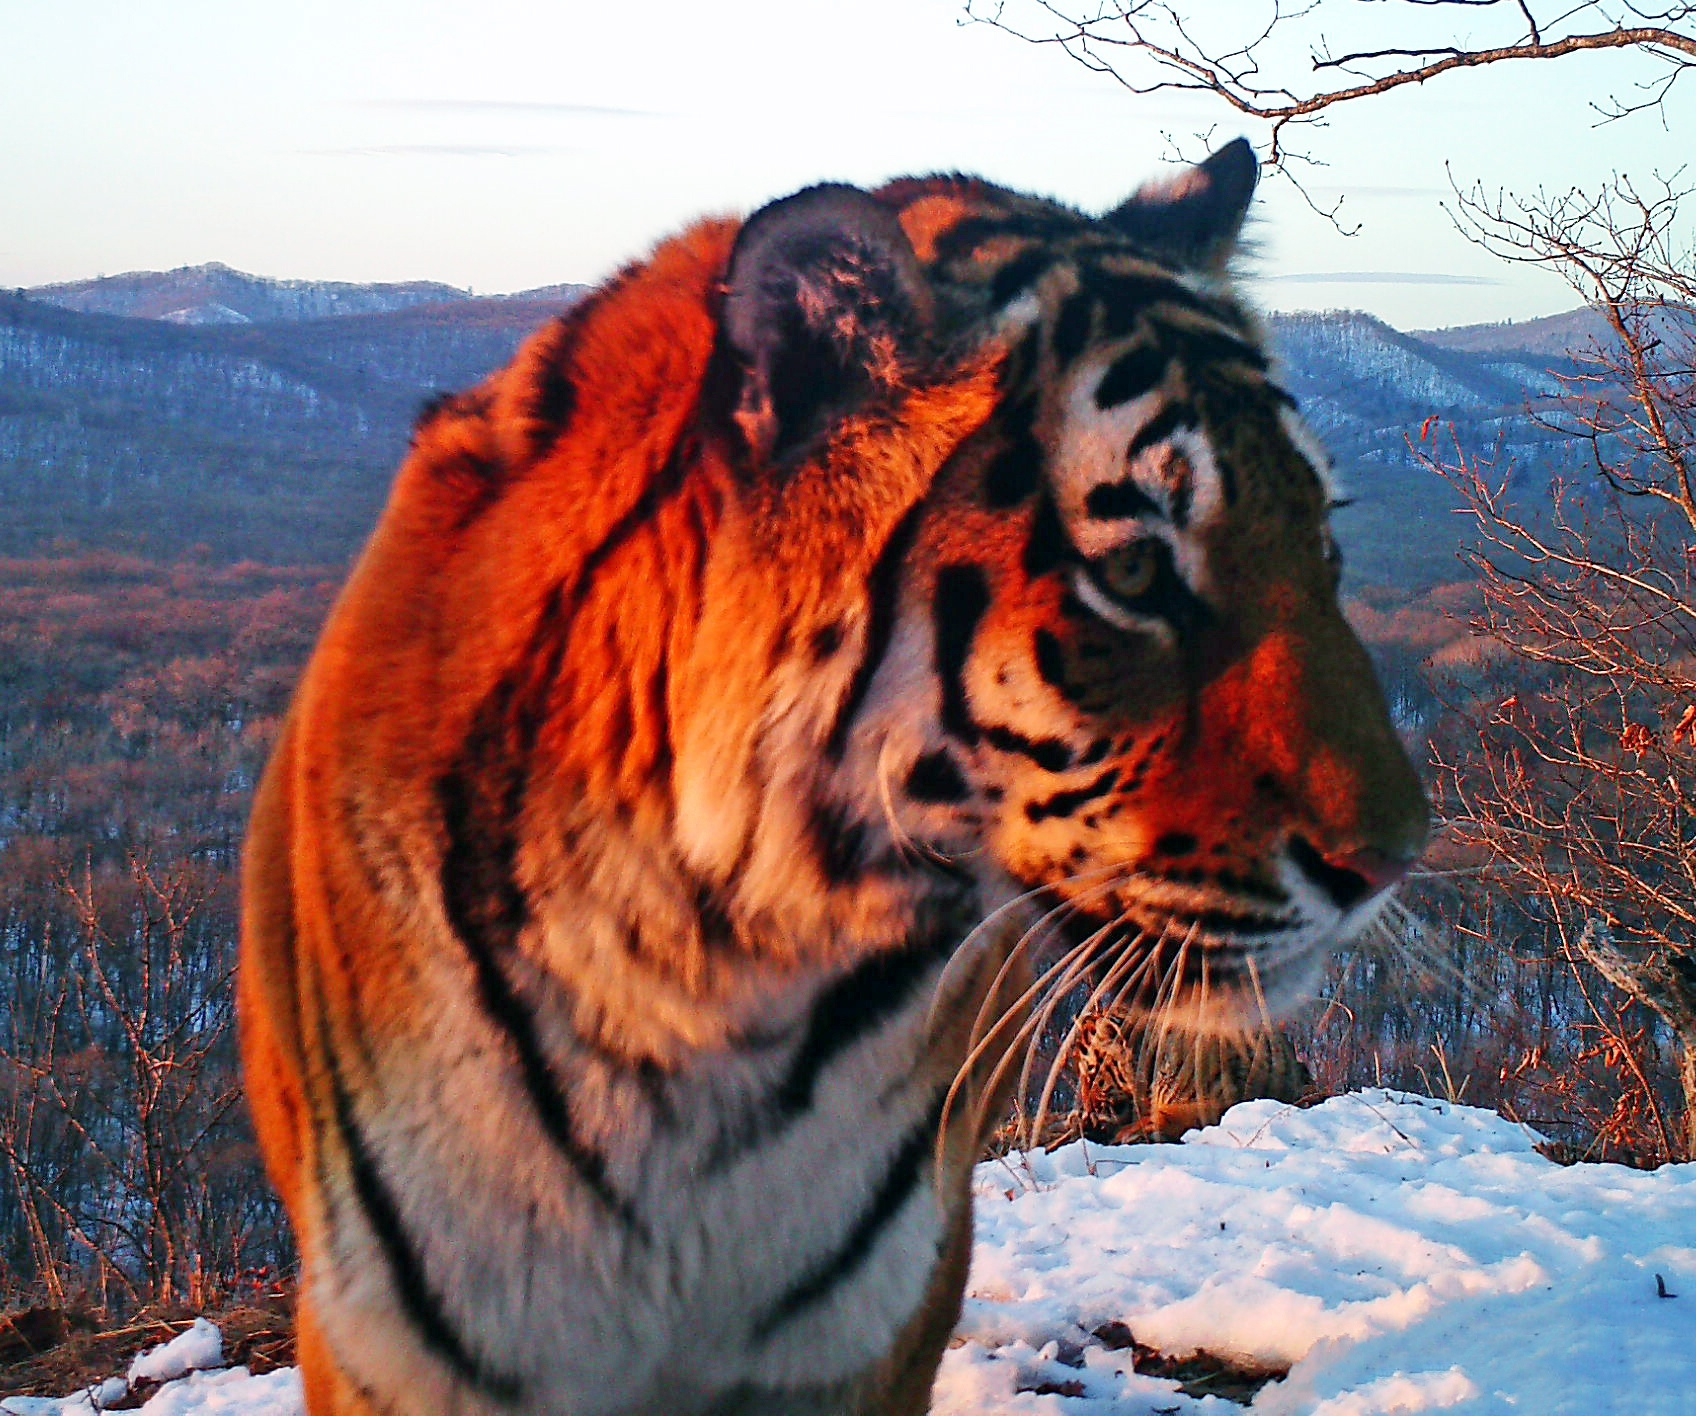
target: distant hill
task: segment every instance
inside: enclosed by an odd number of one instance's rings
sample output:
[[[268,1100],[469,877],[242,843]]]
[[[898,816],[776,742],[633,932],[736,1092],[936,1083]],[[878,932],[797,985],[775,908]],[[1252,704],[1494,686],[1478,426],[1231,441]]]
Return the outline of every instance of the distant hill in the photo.
[[[413,306],[467,298],[467,292],[439,282],[379,284],[271,279],[250,275],[216,262],[164,272],[136,272],[36,287],[26,292],[31,298],[69,310],[159,320],[185,325],[233,325],[388,312]]]
[[[1448,349],[1523,363],[1559,357],[1575,352],[1581,355],[1595,348],[1612,346],[1615,336],[1606,316],[1597,308],[1583,307],[1570,311],[1521,322],[1503,322],[1415,332],[1418,339]],[[1678,306],[1663,306],[1651,316],[1651,329],[1662,336],[1675,333],[1687,339],[1696,333],[1696,309]]]
[[[370,527],[422,403],[437,391],[469,387],[508,360],[526,334],[581,296],[584,287],[563,285],[511,296],[475,298],[439,284],[384,285],[275,281],[210,266],[158,275],[139,274],[0,296],[0,552],[26,552],[58,537],[158,553],[204,542],[219,556],[329,561],[351,555]],[[1361,313],[1276,315],[1268,322],[1282,377],[1333,451],[1357,503],[1338,517],[1347,562],[1358,577],[1412,585],[1448,578],[1466,525],[1450,513],[1458,497],[1419,463],[1408,443],[1433,416],[1441,437],[1515,467],[1515,484],[1535,494],[1553,477],[1579,471],[1571,444],[1541,424],[1572,361],[1560,351],[1560,330],[1581,331],[1595,316],[1578,312],[1544,321],[1410,335]],[[184,317],[191,297],[220,304],[243,322]],[[123,307],[124,315],[74,305]]]
[[[26,551],[58,537],[152,552],[204,542],[220,555],[268,560],[338,560],[353,552],[369,528],[421,404],[438,391],[466,388],[509,360],[524,337],[569,303],[569,299],[457,299],[376,313],[283,322],[192,326],[164,320],[78,312],[24,296],[0,294],[0,554]]]
[[[285,322],[393,312],[432,304],[457,303],[473,299],[469,292],[437,281],[366,284],[327,281],[281,280],[247,274],[216,262],[164,272],[138,272],[34,287],[24,292],[31,298],[69,310],[155,320],[190,326]],[[496,300],[532,301],[551,298],[566,303],[586,287],[559,285]]]
[[[1571,351],[1582,351],[1595,342],[1608,339],[1610,332],[1605,317],[1593,308],[1581,307],[1570,311],[1520,322],[1502,322],[1416,331],[1415,338],[1448,349],[1487,356],[1532,354],[1559,357]]]

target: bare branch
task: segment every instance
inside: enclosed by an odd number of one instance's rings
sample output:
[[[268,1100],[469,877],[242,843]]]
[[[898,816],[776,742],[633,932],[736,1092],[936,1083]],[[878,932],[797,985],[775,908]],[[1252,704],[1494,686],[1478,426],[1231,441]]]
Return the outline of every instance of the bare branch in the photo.
[[[1412,11],[1454,8],[1513,16],[1513,26],[1498,43],[1406,42],[1333,52],[1322,23],[1340,10],[1322,0],[1301,4],[1267,0],[1263,20],[1238,41],[1204,37],[1176,5],[1156,0],[1026,0],[1018,6],[1034,23],[1021,26],[1008,18],[1009,0],[964,0],[965,16],[1035,44],[1056,46],[1093,72],[1112,78],[1133,94],[1204,93],[1223,103],[1240,116],[1268,124],[1268,162],[1279,165],[1287,155],[1286,127],[1312,123],[1331,109],[1466,70],[1527,62],[1563,60],[1584,52],[1635,51],[1665,70],[1649,82],[1636,84],[1637,98],[1610,95],[1596,109],[1604,122],[1660,106],[1681,74],[1696,65],[1696,5],[1599,4],[1599,0],[1583,0],[1562,10],[1525,0],[1399,0]],[[1294,56],[1304,48],[1310,58],[1305,71]]]

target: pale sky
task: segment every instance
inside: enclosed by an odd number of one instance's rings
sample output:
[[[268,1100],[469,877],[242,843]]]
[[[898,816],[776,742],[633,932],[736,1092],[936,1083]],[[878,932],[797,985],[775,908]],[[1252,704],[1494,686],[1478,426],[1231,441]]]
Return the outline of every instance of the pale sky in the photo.
[[[0,0],[0,287],[212,261],[275,277],[357,280],[436,279],[486,292],[599,279],[699,213],[741,211],[818,179],[874,183],[901,173],[959,169],[1097,210],[1116,204],[1143,179],[1170,173],[1162,133],[1265,136],[1197,100],[1135,97],[1062,55],[962,21],[962,0],[479,0],[299,0],[264,6],[244,0]],[[1308,146],[1330,165],[1312,180],[1319,199],[1341,196],[1361,235],[1345,239],[1276,180],[1263,186],[1248,269],[1258,301],[1273,308],[1363,308],[1406,328],[1534,316],[1576,303],[1558,280],[1499,265],[1458,236],[1440,206],[1453,175],[1522,190],[1595,184],[1613,170],[1674,172],[1696,133],[1696,84],[1658,115],[1597,127],[1587,101],[1650,71],[1624,56],[1584,55],[1560,62],[1454,76],[1338,112]],[[1205,0],[1210,22],[1264,14],[1266,0]]]

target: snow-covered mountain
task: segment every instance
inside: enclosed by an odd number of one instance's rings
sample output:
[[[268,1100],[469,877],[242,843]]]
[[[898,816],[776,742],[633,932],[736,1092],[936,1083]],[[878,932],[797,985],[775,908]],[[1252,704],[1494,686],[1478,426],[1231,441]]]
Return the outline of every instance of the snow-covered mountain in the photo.
[[[470,291],[439,282],[364,283],[277,279],[249,274],[215,262],[163,272],[137,272],[39,286],[20,292],[42,302],[78,312],[157,320],[188,326],[291,322],[357,315],[390,313],[422,306],[473,300]],[[566,304],[585,287],[563,284],[492,299],[525,301],[556,300]]]
[[[183,325],[235,325],[386,312],[468,298],[468,292],[439,282],[368,284],[326,281],[282,280],[254,276],[215,262],[163,272],[133,272],[87,280],[38,286],[24,292],[36,300],[78,312],[161,320]]]

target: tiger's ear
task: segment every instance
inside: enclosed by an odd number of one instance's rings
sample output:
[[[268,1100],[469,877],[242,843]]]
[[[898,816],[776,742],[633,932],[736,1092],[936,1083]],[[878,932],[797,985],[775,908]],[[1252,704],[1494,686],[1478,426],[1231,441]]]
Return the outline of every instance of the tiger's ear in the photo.
[[[1247,139],[1238,138],[1173,178],[1146,184],[1123,204],[1102,218],[1147,249],[1150,254],[1181,269],[1220,269],[1230,257],[1238,241],[1258,177],[1258,161]]]
[[[758,461],[782,456],[883,391],[897,387],[928,345],[930,294],[916,256],[894,213],[857,187],[823,184],[772,203],[753,215],[740,232],[731,259],[722,330],[746,371],[735,417]]]

